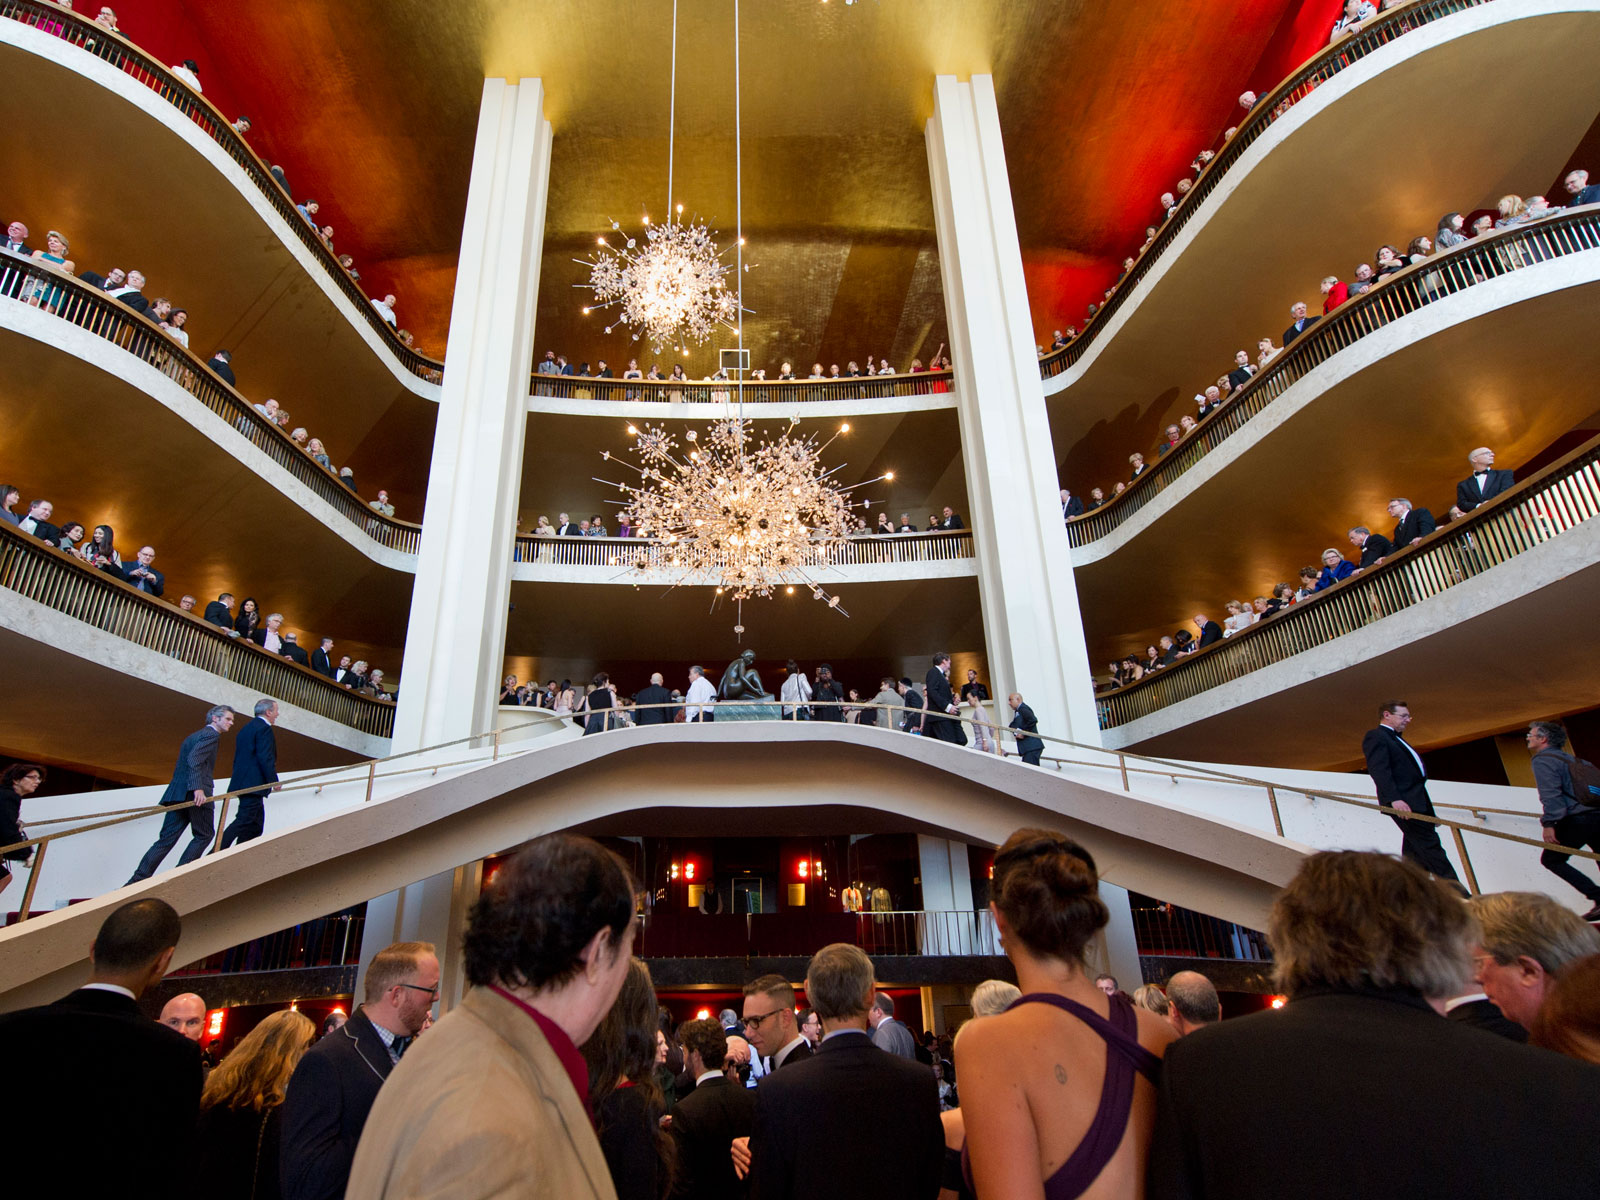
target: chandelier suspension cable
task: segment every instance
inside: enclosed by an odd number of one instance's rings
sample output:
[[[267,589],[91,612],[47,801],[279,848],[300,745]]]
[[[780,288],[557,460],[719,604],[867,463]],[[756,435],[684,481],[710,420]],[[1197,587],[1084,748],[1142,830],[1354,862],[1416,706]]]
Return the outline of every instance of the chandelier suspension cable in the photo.
[[[667,215],[669,225],[673,220],[673,161],[675,134],[676,53],[678,21],[678,1],[673,0],[673,8],[671,46],[671,62],[669,104],[669,147]]]
[[[742,230],[742,178],[741,87],[739,23],[739,0],[733,0],[734,30],[736,203],[736,256],[738,367],[736,388],[739,420],[743,417],[743,392],[746,374],[744,352],[742,283],[744,274],[742,256],[744,241]]]

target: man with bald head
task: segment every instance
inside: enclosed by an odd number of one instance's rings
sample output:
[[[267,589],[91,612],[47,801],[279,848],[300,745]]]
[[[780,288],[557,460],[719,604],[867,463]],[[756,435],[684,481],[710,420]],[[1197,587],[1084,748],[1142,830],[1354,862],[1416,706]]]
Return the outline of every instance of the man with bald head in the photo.
[[[1456,501],[1449,514],[1452,519],[1458,519],[1484,502],[1514,487],[1514,476],[1512,471],[1494,469],[1495,455],[1490,447],[1478,447],[1469,456],[1471,474],[1457,484]]]
[[[663,675],[658,672],[651,675],[649,685],[634,696],[634,702],[638,706],[633,714],[636,725],[641,726],[672,723],[673,711],[670,707],[647,707],[651,705],[668,705],[672,699],[672,693],[665,688]]]
[[[1169,1002],[1169,1020],[1181,1038],[1200,1028],[1221,1021],[1220,999],[1214,986],[1208,978],[1196,971],[1182,971],[1173,975],[1168,981],[1166,992]]]
[[[170,998],[163,1007],[159,1017],[160,1023],[174,1030],[191,1041],[198,1043],[202,1040],[205,1025],[206,1005],[202,997],[194,993],[183,993]]]

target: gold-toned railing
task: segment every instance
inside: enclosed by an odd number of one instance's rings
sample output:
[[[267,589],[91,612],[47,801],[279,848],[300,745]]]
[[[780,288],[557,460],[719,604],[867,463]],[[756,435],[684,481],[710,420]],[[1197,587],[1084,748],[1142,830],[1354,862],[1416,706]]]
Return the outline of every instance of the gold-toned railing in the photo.
[[[953,387],[951,371],[938,371],[834,378],[745,381],[742,390],[730,381],[657,380],[600,378],[534,373],[530,391],[533,398],[715,405],[768,404],[885,399],[947,394]]]
[[[233,388],[217,377],[202,361],[153,322],[101,290],[40,263],[0,249],[0,298],[17,299],[37,280],[53,291],[55,316],[85,330],[152,365],[211,410],[229,421],[235,430],[370,537],[388,547],[409,554],[417,553],[422,527],[379,514],[304,451]]]
[[[193,614],[147,594],[25,533],[9,523],[0,522],[0,586],[81,622],[244,687],[365,733],[383,737],[392,736],[395,703],[354,693],[310,669],[261,648],[243,638],[235,638]]]
[[[1097,697],[1101,728],[1113,728],[1151,714],[1401,612],[1495,568],[1600,515],[1600,438],[1596,438],[1538,474],[1436,531],[1416,546],[1396,550],[1382,565],[1369,568],[1226,639],[1184,657],[1129,686]]]
[[[1078,361],[1109,324],[1126,299],[1249,146],[1277,120],[1318,87],[1366,55],[1406,33],[1453,14],[1479,7],[1493,0],[1416,0],[1393,7],[1368,22],[1361,31],[1333,42],[1304,63],[1273,90],[1259,98],[1233,135],[1216,153],[1171,215],[1159,228],[1155,239],[1075,339],[1040,359],[1041,377],[1047,379],[1060,374]]]
[[[1078,752],[1081,757],[1042,756],[1058,772],[1068,767],[1117,773],[1122,791],[1132,793],[1132,777],[1145,775],[1168,779],[1174,784],[1182,779],[1262,790],[1276,837],[1285,838],[1280,798],[1302,796],[1311,801],[1324,800],[1390,816],[1416,820],[1449,829],[1463,866],[1469,891],[1480,891],[1464,835],[1471,834],[1600,861],[1600,852],[1544,843],[1541,837],[1518,835],[1449,818],[1398,811],[1359,794],[1290,785],[1125,751],[1110,751],[1042,733],[1029,734],[1048,745]],[[22,898],[19,921],[28,920],[45,854],[51,844],[78,835],[202,804],[219,806],[213,850],[219,849],[225,829],[229,801],[263,789],[252,786],[170,806],[152,805],[26,822],[35,827],[81,821],[70,828],[0,846],[0,853],[31,848],[34,852],[30,877]],[[305,775],[277,787],[278,792],[316,790],[342,783],[364,784],[363,804],[373,800],[376,780],[483,763],[477,758],[379,771],[380,767],[452,747],[491,744],[491,763],[501,757],[503,735],[546,724],[548,718],[475,734],[415,750]],[[890,727],[866,724],[884,737],[913,736],[899,731],[900,719],[908,714],[905,706],[861,702],[836,706],[865,713],[888,712]],[[986,714],[982,716],[952,715],[943,718],[964,726],[969,743],[977,744],[973,726],[981,725],[995,742],[1016,736]],[[1487,813],[1537,822],[1539,813],[1441,802],[1435,807],[1467,811],[1480,818]],[[593,714],[602,717],[597,736],[625,737],[636,724],[613,724],[615,709],[599,709]],[[665,710],[670,720],[687,701],[632,706],[628,711]],[[732,701],[741,708],[764,708],[781,714],[783,701]],[[1002,747],[1001,755],[1019,753]]]
[[[221,113],[162,63],[144,52],[122,35],[96,24],[92,17],[79,14],[47,0],[0,0],[0,16],[47,32],[98,57],[155,93],[186,116],[248,174],[261,196],[280,214],[385,345],[407,371],[425,380],[437,383],[442,377],[443,364],[408,347],[371,306],[371,301],[338,262],[337,255],[322,242],[318,231],[299,214],[292,199]]]
[[[652,568],[671,567],[670,550],[654,540],[571,536],[558,537],[519,535],[515,540],[513,562],[555,566],[599,566],[626,569],[641,565]],[[961,531],[854,537],[828,553],[827,561],[814,566],[845,566],[924,563],[973,559],[974,555],[971,531]]]
[[[1148,469],[1099,509],[1067,521],[1069,541],[1075,547],[1086,545],[1118,528],[1296,383],[1336,353],[1431,302],[1537,263],[1600,248],[1600,205],[1589,205],[1474,239],[1398,272],[1315,323],[1201,422],[1174,450],[1150,463]]]

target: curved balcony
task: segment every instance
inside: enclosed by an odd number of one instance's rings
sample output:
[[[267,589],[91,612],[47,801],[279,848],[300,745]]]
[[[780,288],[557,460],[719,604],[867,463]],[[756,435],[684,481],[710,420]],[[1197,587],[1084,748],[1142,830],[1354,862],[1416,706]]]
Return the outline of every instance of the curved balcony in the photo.
[[[943,371],[839,378],[747,381],[742,388],[730,382],[607,379],[533,374],[529,404],[530,412],[651,418],[662,417],[705,418],[708,409],[725,409],[742,403],[760,411],[788,405],[816,416],[890,413],[954,407],[953,372]]]
[[[1448,16],[1492,2],[1488,0],[1413,0],[1409,3],[1391,6],[1356,34],[1331,43],[1309,59],[1270,92],[1259,97],[1234,134],[1216,153],[1170,216],[1159,228],[1154,242],[1137,258],[1135,265],[1076,338],[1039,360],[1042,379],[1051,379],[1074,365],[1105,330],[1131,293],[1173,243],[1181,231],[1258,138],[1321,85],[1376,50],[1398,38]]]
[[[1348,764],[1379,695],[1403,695],[1427,721],[1429,742],[1446,744],[1600,702],[1590,656],[1580,651],[1592,636],[1593,594],[1600,556],[1600,448],[1599,437],[1521,484],[1378,565],[1128,687],[1100,696],[1098,703],[1108,745],[1175,754],[1191,753],[1224,740],[1236,756],[1266,763]]]
[[[221,113],[160,62],[123,37],[96,24],[91,16],[81,15],[48,0],[0,0],[0,18],[42,31],[121,73],[128,82],[154,93],[238,166],[252,187],[254,196],[282,217],[298,239],[301,249],[319,263],[326,282],[350,301],[377,340],[407,373],[434,384],[442,378],[442,364],[405,345],[373,309],[369,299],[338,263],[337,256],[322,242],[315,229],[299,215],[291,198]]]
[[[1314,324],[1209,416],[1172,451],[1148,464],[1147,470],[1098,509],[1067,521],[1068,539],[1074,548],[1084,547],[1122,527],[1288,391],[1339,352],[1429,304],[1537,264],[1600,249],[1600,206],[1590,205],[1469,242],[1398,273]]]
[[[200,403],[229,423],[239,434],[375,543],[407,555],[416,555],[421,526],[382,515],[338,481],[338,477],[304,453],[277,426],[262,416],[240,393],[217,377],[197,356],[165,334],[159,326],[98,289],[35,262],[0,250],[0,297],[16,297],[36,281],[43,281],[60,294],[53,316],[154,367]]]
[[[359,695],[306,668],[226,633],[169,602],[148,595],[24,533],[9,523],[0,522],[0,636],[11,673],[36,681],[25,705],[11,705],[3,722],[5,743],[17,753],[49,753],[40,733],[82,727],[85,704],[140,713],[136,731],[105,728],[95,735],[95,768],[117,776],[158,779],[167,769],[177,741],[200,724],[199,714],[212,703],[228,703],[245,713],[260,695],[277,698],[283,706],[282,728],[291,739],[287,763],[339,762],[383,747],[393,728],[394,702]]]

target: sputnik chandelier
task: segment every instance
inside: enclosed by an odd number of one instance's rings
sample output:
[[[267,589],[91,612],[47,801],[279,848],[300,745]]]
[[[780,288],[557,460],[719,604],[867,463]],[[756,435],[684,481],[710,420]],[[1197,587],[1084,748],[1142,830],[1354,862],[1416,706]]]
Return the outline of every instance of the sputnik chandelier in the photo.
[[[610,222],[617,244],[600,235],[593,257],[574,261],[589,268],[588,282],[573,285],[593,291],[593,303],[581,309],[586,317],[593,309],[617,306],[616,316],[604,329],[608,335],[618,323],[632,327],[635,342],[647,336],[657,354],[667,345],[687,354],[690,344],[703,344],[719,324],[732,330],[740,314],[742,287],[736,295],[724,278],[734,269],[716,243],[716,232],[697,220],[682,221],[683,205],[673,205],[677,21],[677,4],[674,0],[671,48],[671,82],[669,95],[668,218],[664,225],[644,219],[644,247],[639,247],[638,238],[625,234],[619,221]],[[739,252],[738,270],[749,271]]]
[[[743,342],[743,257],[739,34],[739,0],[733,0],[734,40],[737,294],[728,298],[738,342],[732,372],[738,408],[710,425],[703,438],[692,428],[683,434],[684,445],[662,426],[627,427],[635,441],[636,463],[603,451],[602,459],[627,466],[637,478],[629,481],[595,480],[620,490],[619,509],[646,543],[628,570],[639,582],[672,574],[674,584],[715,585],[718,597],[727,593],[738,606],[734,634],[743,636],[742,604],[751,597],[770,598],[779,587],[791,593],[798,584],[845,616],[839,597],[824,590],[817,573],[835,563],[854,528],[851,507],[871,508],[871,499],[856,500],[832,478],[840,468],[824,469],[821,455],[836,438],[850,431],[847,423],[819,446],[816,435],[800,435],[796,415],[776,437],[759,436],[741,407],[748,361]],[[701,266],[697,275],[709,295],[721,291],[720,258],[703,226],[676,226],[686,235]],[[626,265],[649,257],[652,247],[677,236],[650,228],[647,248],[613,268],[595,264],[596,279],[619,289]],[[891,471],[856,487],[894,478]],[[686,324],[680,319],[669,327],[680,332]],[[687,294],[664,286],[663,294]],[[673,42],[675,75],[676,1]],[[623,250],[637,251],[633,238]]]
[[[815,434],[800,436],[795,416],[776,438],[756,437],[750,419],[732,415],[712,424],[702,440],[693,429],[684,434],[685,448],[663,427],[630,428],[639,460],[635,465],[603,451],[603,459],[626,464],[639,476],[639,482],[610,483],[623,493],[621,504],[641,537],[657,543],[640,554],[630,571],[645,576],[665,569],[682,572],[681,583],[711,584],[740,604],[751,596],[770,597],[776,588],[802,585],[843,615],[839,596],[827,593],[814,574],[832,564],[855,527],[851,507],[869,508],[871,500],[853,500],[853,489],[838,486],[821,464],[821,451],[850,429],[847,423],[819,447]],[[893,478],[892,472],[858,486]]]

